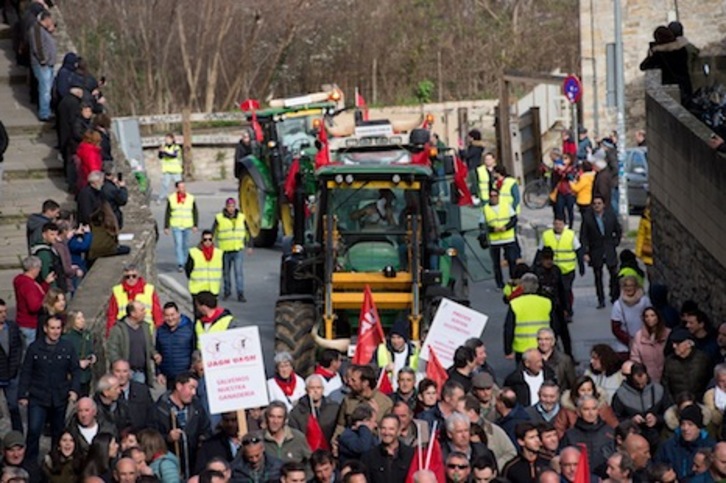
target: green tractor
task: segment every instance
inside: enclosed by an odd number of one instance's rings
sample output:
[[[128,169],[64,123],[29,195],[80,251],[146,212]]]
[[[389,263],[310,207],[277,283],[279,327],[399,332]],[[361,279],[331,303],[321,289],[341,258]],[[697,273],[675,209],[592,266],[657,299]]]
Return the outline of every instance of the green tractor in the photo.
[[[388,328],[398,316],[408,317],[413,342],[423,340],[440,300],[444,297],[469,305],[469,281],[491,278],[489,254],[478,245],[480,209],[473,207],[460,207],[432,187],[445,181],[434,177],[428,157],[429,131],[415,128],[409,133],[395,132],[389,123],[358,122],[353,136],[330,139],[331,162],[315,171],[317,191],[313,197],[306,194],[301,182],[296,188],[293,205],[295,211],[293,237],[283,247],[280,293],[275,310],[276,350],[292,352],[298,373],[307,374],[314,368],[316,349],[331,348],[351,354],[366,285],[370,287],[384,328]],[[445,163],[452,174],[453,159],[446,156]]]
[[[268,108],[246,114],[248,121],[258,123],[263,138],[254,144],[253,154],[235,160],[235,175],[238,180],[239,201],[241,209],[245,214],[250,236],[256,247],[270,247],[277,241],[279,224],[284,236],[292,236],[293,225],[289,201],[284,192],[284,185],[294,160],[299,160],[300,170],[304,175],[304,182],[310,191],[314,190],[314,156],[317,150],[315,146],[315,119],[319,122],[322,117],[332,115],[341,104],[341,93],[336,87],[326,91],[290,98],[270,100]]]

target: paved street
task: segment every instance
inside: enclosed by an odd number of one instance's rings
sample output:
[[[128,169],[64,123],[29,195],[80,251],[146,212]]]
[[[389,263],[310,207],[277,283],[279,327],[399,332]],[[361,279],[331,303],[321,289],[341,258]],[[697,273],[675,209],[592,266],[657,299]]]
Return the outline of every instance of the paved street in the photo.
[[[245,305],[232,299],[222,304],[248,325],[259,325],[265,354],[270,356],[266,358],[268,374],[271,374],[274,345],[273,313],[278,291],[278,282],[280,251],[279,247],[271,249],[257,249],[245,259],[245,293],[248,301]],[[595,343],[611,340],[610,325],[610,306],[603,310],[597,310],[592,275],[589,270],[583,278],[577,277],[575,284],[575,318],[570,327],[576,359],[580,361],[589,361],[589,348]],[[483,338],[487,346],[490,360],[498,374],[505,375],[514,367],[514,363],[503,358],[501,331],[507,308],[502,302],[501,295],[491,280],[472,285],[470,291],[473,308],[488,315],[489,319]],[[188,191],[196,196],[200,214],[202,227],[211,227],[214,215],[221,209],[227,197],[237,198],[236,186],[228,181],[218,182],[191,182],[187,184]],[[165,236],[162,232],[157,248],[157,264],[160,276],[175,280],[183,291],[186,287],[186,278],[183,273],[177,273],[171,236]],[[527,227],[532,224],[544,226],[551,221],[551,209],[532,211],[525,208],[522,214],[522,226]],[[521,237],[526,259],[531,260],[536,249],[534,239]],[[154,204],[152,208],[161,230],[163,226],[164,204],[158,205]],[[631,217],[630,229],[637,227],[637,217]],[[191,238],[197,244],[200,235]],[[524,233],[533,233],[532,229],[524,229]]]

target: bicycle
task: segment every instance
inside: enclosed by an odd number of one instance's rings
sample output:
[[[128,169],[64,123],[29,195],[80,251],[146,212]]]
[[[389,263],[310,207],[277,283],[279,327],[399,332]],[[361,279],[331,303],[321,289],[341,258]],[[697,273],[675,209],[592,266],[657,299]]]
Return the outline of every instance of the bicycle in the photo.
[[[523,196],[523,203],[529,208],[535,210],[541,209],[548,205],[550,200],[549,195],[552,190],[550,185],[551,173],[552,169],[543,163],[540,163],[539,170],[540,176],[536,179],[529,182],[525,185]]]

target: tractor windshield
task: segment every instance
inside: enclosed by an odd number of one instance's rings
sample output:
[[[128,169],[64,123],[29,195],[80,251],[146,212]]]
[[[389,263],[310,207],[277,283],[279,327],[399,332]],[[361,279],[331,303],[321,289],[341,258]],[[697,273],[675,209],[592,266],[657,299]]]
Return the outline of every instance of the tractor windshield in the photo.
[[[276,125],[278,137],[282,145],[287,151],[295,156],[305,148],[313,147],[315,144],[315,137],[312,126],[313,116],[301,116],[299,117],[289,117],[284,120],[277,123]]]

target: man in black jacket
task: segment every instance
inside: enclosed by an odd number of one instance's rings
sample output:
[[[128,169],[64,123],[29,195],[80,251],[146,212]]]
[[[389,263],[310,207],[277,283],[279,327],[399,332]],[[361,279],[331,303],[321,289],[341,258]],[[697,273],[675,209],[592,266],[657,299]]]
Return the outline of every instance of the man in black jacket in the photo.
[[[61,339],[62,321],[55,317],[49,317],[45,322],[43,329],[45,336],[38,339],[29,346],[23,363],[19,385],[19,405],[28,407],[28,416],[27,457],[35,461],[39,453],[39,442],[46,420],[50,419],[52,434],[52,447],[57,443],[64,427],[65,413],[68,402],[76,402],[80,389],[80,367],[77,354],[71,342]]]
[[[121,392],[120,397],[125,400],[128,406],[132,429],[139,430],[147,427],[147,417],[154,404],[148,385],[131,380],[131,373],[128,361],[120,359],[113,363],[111,369],[113,375],[117,378]]]
[[[101,189],[104,183],[104,174],[100,171],[93,171],[88,176],[88,184],[80,190],[76,198],[78,210],[77,216],[79,223],[87,225],[91,224],[91,218],[94,213],[101,208],[104,201],[104,197]]]
[[[123,229],[123,214],[120,208],[128,203],[128,191],[124,181],[115,177],[110,166],[105,167],[105,175],[104,182],[101,188],[101,192],[104,200],[108,202],[117,220],[119,229]]]
[[[397,416],[388,413],[379,424],[379,433],[380,443],[362,455],[362,463],[367,467],[367,482],[372,483],[381,483],[400,482],[406,479],[411,461],[414,455],[414,449],[399,442],[400,429],[400,422]]]
[[[537,427],[536,425],[530,422],[524,422],[518,424],[515,429],[516,438],[520,448],[519,455],[507,463],[502,470],[502,475],[513,483],[533,483],[538,481],[539,473],[544,469],[549,467],[549,461],[540,456],[540,450],[542,446]]]
[[[7,468],[15,468],[26,471],[29,477],[27,483],[40,483],[46,481],[42,471],[36,460],[26,457],[26,444],[22,433],[17,431],[11,431],[5,435],[2,441],[3,445],[2,452],[3,458],[0,466],[0,470],[3,471]]]
[[[323,396],[323,392],[324,388],[322,376],[316,374],[312,374],[306,378],[306,392],[307,396],[300,398],[291,411],[289,417],[289,426],[300,431],[304,434],[307,434],[309,418],[311,414],[316,418],[319,424],[325,438],[328,443],[332,442],[332,438],[336,427],[337,414],[339,409],[339,404],[333,402]]]
[[[129,410],[126,400],[121,398],[122,392],[118,378],[111,374],[105,374],[99,379],[93,399],[97,406],[99,413],[99,418],[105,420],[116,427],[118,434],[131,426],[131,422]]]
[[[164,435],[171,452],[177,442],[183,448],[180,462],[182,470],[187,469],[190,475],[195,466],[197,450],[199,446],[211,433],[209,416],[196,395],[198,384],[197,378],[192,373],[185,373],[177,376],[174,390],[169,391],[160,397],[153,408],[149,424]]]
[[[594,196],[592,203],[592,209],[584,214],[580,232],[580,239],[583,251],[583,257],[585,262],[590,264],[593,269],[598,300],[598,308],[605,308],[605,298],[602,278],[603,272],[603,265],[607,266],[610,276],[610,299],[612,303],[619,297],[619,290],[617,273],[618,261],[616,250],[622,235],[622,228],[614,212],[607,208],[602,197]]]
[[[518,403],[524,407],[527,407],[537,403],[539,399],[538,392],[540,387],[545,380],[555,380],[556,376],[550,368],[544,365],[543,356],[537,349],[529,349],[523,353],[522,360],[515,371],[510,374],[505,380],[504,385],[511,388],[516,394]]]
[[[0,386],[3,390],[11,418],[11,426],[14,431],[23,431],[23,426],[18,403],[18,375],[22,359],[23,349],[23,345],[19,328],[15,322],[7,319],[7,309],[6,302],[0,298]]]
[[[241,442],[239,436],[239,428],[237,414],[236,412],[228,412],[222,414],[220,425],[220,430],[202,443],[198,452],[195,474],[199,473],[206,468],[207,463],[214,458],[221,458],[231,463],[237,455]]]

